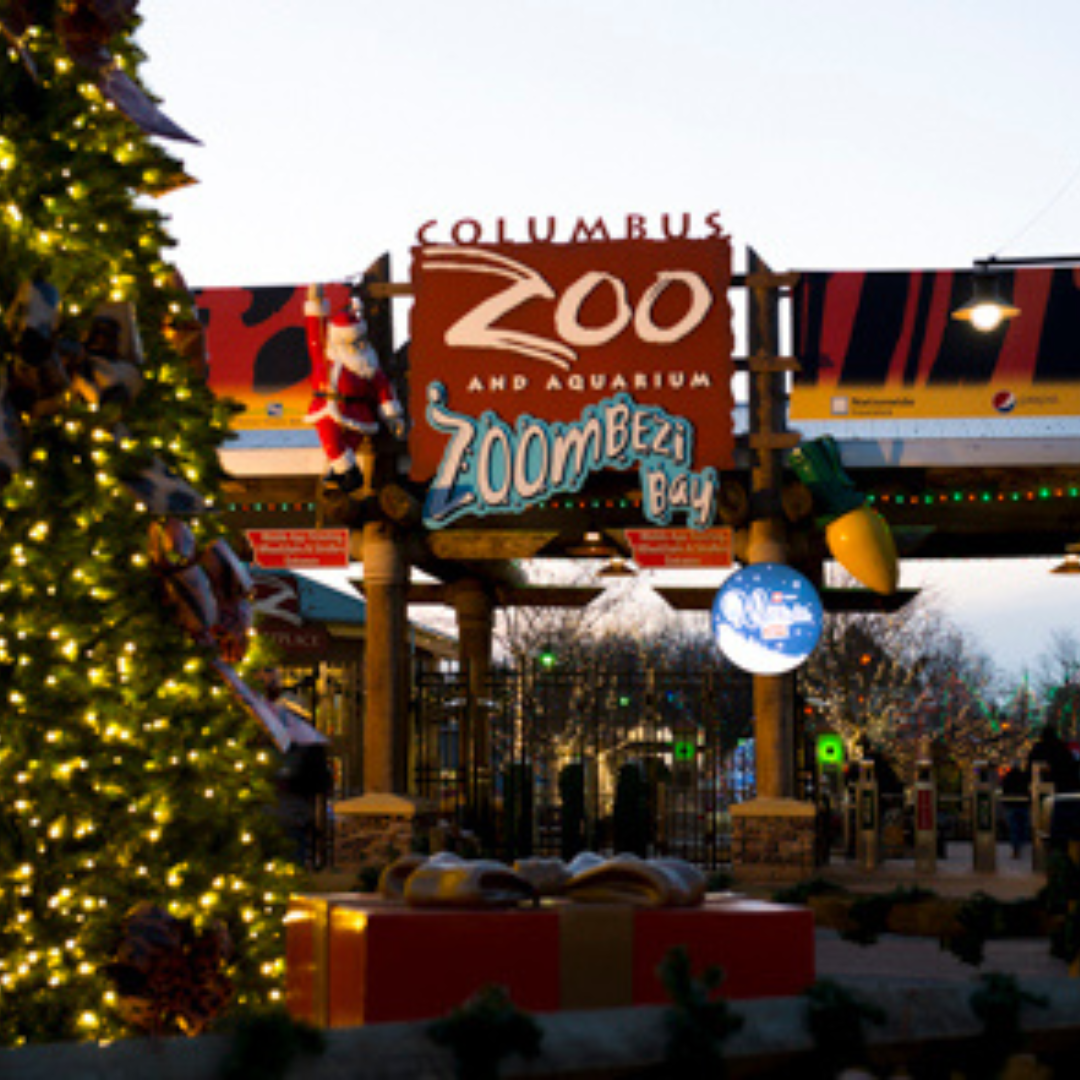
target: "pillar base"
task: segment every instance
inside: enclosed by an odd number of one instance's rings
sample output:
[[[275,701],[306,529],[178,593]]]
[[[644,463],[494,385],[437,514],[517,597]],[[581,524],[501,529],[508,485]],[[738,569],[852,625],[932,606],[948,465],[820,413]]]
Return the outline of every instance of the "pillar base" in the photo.
[[[732,805],[732,862],[736,877],[742,872],[745,876],[764,881],[797,881],[811,875],[819,864],[817,860],[817,811],[813,803],[783,798],[760,798]]]
[[[425,800],[385,793],[368,793],[335,803],[334,865],[337,869],[354,871],[379,870],[403,855],[413,852],[421,839],[426,840],[436,822],[435,807]]]

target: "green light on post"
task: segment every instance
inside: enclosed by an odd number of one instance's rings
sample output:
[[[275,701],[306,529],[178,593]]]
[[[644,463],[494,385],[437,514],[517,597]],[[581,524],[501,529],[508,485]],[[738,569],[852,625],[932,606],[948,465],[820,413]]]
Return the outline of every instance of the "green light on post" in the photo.
[[[673,756],[676,761],[685,762],[693,760],[696,755],[697,747],[695,742],[686,740],[678,740],[673,743]]]
[[[843,740],[840,736],[833,734],[824,734],[817,737],[816,755],[819,765],[842,765],[845,757]]]

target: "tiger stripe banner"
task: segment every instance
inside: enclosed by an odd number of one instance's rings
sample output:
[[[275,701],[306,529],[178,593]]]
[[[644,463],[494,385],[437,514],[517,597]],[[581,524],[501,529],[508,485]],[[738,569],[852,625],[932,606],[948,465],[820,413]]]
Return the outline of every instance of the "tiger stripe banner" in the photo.
[[[304,321],[306,285],[201,288],[194,291],[196,306],[205,329],[210,388],[218,395],[243,407],[230,423],[234,430],[306,430],[314,433],[314,427],[303,420],[311,400],[311,362],[307,350]],[[350,300],[348,284],[337,282],[324,285],[324,293],[333,311],[345,308]]]
[[[994,273],[999,295],[1021,309],[1021,314],[991,332],[981,332],[951,314],[973,297],[973,271],[855,271],[802,273],[794,292],[794,348],[801,367],[790,394],[792,420],[881,420],[1080,415],[1080,267],[1019,269]]]

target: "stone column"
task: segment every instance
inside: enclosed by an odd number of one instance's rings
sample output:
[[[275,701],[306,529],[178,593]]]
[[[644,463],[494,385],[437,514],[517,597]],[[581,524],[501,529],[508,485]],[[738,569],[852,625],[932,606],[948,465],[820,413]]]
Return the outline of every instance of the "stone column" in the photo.
[[[788,798],[772,799],[759,797],[749,802],[735,804],[731,807],[732,827],[732,859],[737,876],[741,867],[755,880],[783,882],[797,881],[812,876],[816,864],[816,812],[813,804]]]
[[[407,790],[408,706],[409,659],[407,603],[408,569],[403,546],[388,523],[376,520],[363,526],[363,558],[366,605],[365,698],[363,750],[363,789],[365,793],[389,793],[404,794]]]
[[[461,734],[460,750],[466,785],[466,803],[475,818],[473,825],[482,829],[490,808],[491,788],[490,759],[491,755],[488,699],[494,617],[494,600],[480,580],[464,579],[450,586],[449,596],[456,614],[459,639],[459,660],[467,685],[466,704]]]

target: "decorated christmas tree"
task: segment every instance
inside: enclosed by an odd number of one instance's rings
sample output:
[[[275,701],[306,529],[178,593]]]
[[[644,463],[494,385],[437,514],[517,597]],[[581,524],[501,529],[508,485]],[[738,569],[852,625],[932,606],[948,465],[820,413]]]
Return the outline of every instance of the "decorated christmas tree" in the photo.
[[[171,245],[156,199],[186,177],[160,141],[189,137],[164,115],[139,81],[136,0],[1,0],[0,10],[0,442],[0,1045],[71,1038],[110,1038],[141,1031],[202,1031],[231,1010],[268,1005],[279,997],[283,971],[282,918],[292,875],[272,810],[276,750],[234,666],[243,662],[249,625],[244,568],[232,552],[214,500],[222,479],[218,455],[232,410],[206,390],[191,299],[165,255]]]

